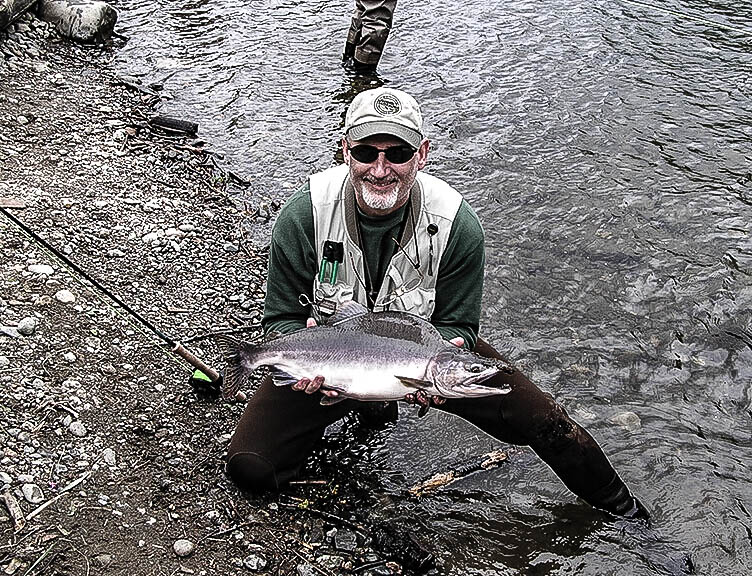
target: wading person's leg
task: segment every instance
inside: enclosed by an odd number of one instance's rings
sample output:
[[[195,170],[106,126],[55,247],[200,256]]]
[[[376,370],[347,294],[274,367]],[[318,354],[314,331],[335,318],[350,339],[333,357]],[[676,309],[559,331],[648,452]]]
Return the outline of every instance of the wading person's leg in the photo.
[[[227,472],[239,487],[249,490],[278,489],[281,485],[296,477],[315,443],[322,437],[327,426],[342,418],[357,405],[349,399],[330,406],[320,406],[322,395],[318,393],[310,395],[287,386],[276,387],[267,376],[247,403],[230,443],[227,456]]]
[[[542,391],[520,372],[495,376],[510,384],[512,389],[508,394],[475,399],[450,399],[439,408],[455,414],[471,422],[499,440],[509,443],[530,446],[572,492],[593,506],[620,515],[647,515],[642,506],[631,494],[597,443],[587,431],[571,419],[563,408],[555,402],[551,395]],[[490,345],[479,339],[475,351],[484,357],[502,358]]]
[[[344,53],[344,59],[354,58],[355,64],[375,70],[380,59],[390,31],[392,26],[394,12],[396,5],[396,0],[356,0],[355,10],[352,17],[351,24]]]

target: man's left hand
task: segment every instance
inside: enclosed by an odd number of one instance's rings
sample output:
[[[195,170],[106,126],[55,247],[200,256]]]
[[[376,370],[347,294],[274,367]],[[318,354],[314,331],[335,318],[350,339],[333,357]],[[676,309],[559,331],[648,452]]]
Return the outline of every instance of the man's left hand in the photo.
[[[418,415],[420,417],[424,416],[432,404],[436,406],[444,404],[446,402],[446,398],[439,396],[430,396],[423,390],[419,390],[416,392],[405,395],[404,400],[406,402],[413,405],[417,404],[421,406]],[[464,339],[461,337],[457,337],[450,340],[451,343],[458,347],[462,347],[464,344]]]

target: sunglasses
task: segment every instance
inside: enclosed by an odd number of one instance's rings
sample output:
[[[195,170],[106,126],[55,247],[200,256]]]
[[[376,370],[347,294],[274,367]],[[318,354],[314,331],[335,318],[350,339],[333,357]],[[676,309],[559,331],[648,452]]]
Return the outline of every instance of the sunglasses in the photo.
[[[351,155],[357,162],[369,164],[376,161],[380,153],[384,153],[386,160],[393,164],[402,164],[408,162],[415,154],[417,150],[408,145],[402,145],[389,147],[385,149],[380,149],[374,146],[368,145],[357,145],[348,149]]]

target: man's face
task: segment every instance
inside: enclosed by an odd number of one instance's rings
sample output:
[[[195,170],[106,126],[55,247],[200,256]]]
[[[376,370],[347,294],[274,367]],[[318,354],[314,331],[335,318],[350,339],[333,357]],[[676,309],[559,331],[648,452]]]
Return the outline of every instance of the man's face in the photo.
[[[414,156],[404,163],[399,164],[390,162],[383,153],[379,153],[377,158],[371,163],[358,162],[349,151],[356,146],[361,145],[372,146],[382,150],[392,147],[405,146],[405,142],[395,137],[387,135],[375,135],[366,139],[348,142],[347,138],[343,138],[343,155],[345,162],[349,167],[350,177],[360,209],[366,214],[373,216],[387,215],[403,206],[407,200],[418,170],[422,169],[426,165],[429,146],[428,140],[424,140]]]

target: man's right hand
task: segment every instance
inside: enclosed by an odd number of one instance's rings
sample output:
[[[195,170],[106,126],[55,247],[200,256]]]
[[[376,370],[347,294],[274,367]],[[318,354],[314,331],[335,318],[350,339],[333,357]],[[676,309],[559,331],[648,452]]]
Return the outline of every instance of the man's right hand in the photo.
[[[292,389],[296,391],[303,391],[307,394],[312,394],[319,391],[326,396],[332,398],[336,397],[339,395],[337,391],[333,390],[322,389],[324,382],[324,376],[318,375],[313,378],[315,379],[304,378],[292,385]],[[314,318],[308,318],[306,322],[306,327],[308,328],[315,327],[317,324]]]

